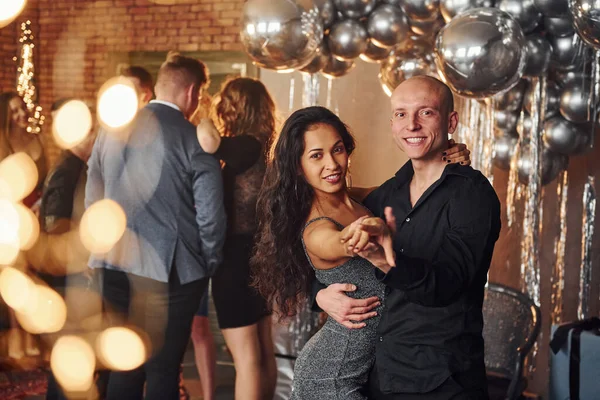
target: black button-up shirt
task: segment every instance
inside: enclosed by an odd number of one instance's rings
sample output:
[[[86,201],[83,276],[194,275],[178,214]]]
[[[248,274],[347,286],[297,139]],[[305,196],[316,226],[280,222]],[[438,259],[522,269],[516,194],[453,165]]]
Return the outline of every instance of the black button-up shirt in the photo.
[[[500,202],[487,178],[473,168],[454,164],[446,166],[441,178],[429,188],[412,208],[410,198],[410,185],[414,172],[410,160],[389,180],[365,198],[365,205],[377,216],[384,217],[384,207],[391,206],[397,221],[397,232],[394,239],[397,266],[386,274],[376,269],[376,274],[387,286],[384,310],[379,324],[376,351],[376,365],[380,391],[386,393],[424,393],[434,390],[450,377],[471,388],[485,388],[485,378],[482,307],[485,285],[494,247],[500,231]]]

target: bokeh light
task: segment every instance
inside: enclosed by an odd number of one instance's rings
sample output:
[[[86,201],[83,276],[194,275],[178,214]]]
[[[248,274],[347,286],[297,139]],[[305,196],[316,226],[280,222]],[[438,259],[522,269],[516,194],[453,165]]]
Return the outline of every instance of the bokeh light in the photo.
[[[36,187],[38,180],[38,172],[34,161],[25,152],[20,152],[10,155],[0,162],[0,199],[5,199],[15,203],[19,202],[30,194]]]
[[[130,329],[123,327],[114,327],[105,330],[97,339],[96,349],[99,357],[106,366],[113,370],[127,371],[137,368],[145,362],[146,358],[146,352],[144,344],[140,336]]]
[[[62,297],[55,291],[48,287],[40,285],[35,285],[35,295],[29,297],[24,308],[20,311],[16,311],[16,316],[22,328],[33,334],[52,333],[60,331],[65,324],[67,315],[66,305]]]
[[[61,107],[57,111],[53,119],[53,136],[58,146],[67,149],[71,148],[84,140],[90,132],[93,123],[91,113],[88,107],[83,101],[77,100],[70,100]]]
[[[11,265],[16,259],[19,252],[19,227],[20,229],[19,213],[16,208],[15,205],[7,200],[0,199],[0,265]]]
[[[122,77],[118,77],[110,80],[103,85],[99,92],[97,110],[99,120],[103,127],[110,129],[116,129],[124,126],[131,122],[135,116],[138,110],[138,96],[134,85],[129,79]]]
[[[0,29],[6,26],[16,19],[17,16],[21,13],[25,6],[28,0],[3,0],[0,4]]]
[[[0,294],[7,305],[17,311],[25,311],[31,303],[36,301],[33,297],[37,295],[36,285],[29,277],[22,272],[12,267],[4,267],[0,273]]]
[[[14,204],[14,206],[18,214],[19,221],[18,222],[18,232],[19,246],[21,250],[28,250],[32,248],[38,239],[40,232],[40,228],[38,220],[32,210],[20,203]]]
[[[93,382],[93,377],[96,361],[93,349],[86,341],[81,338],[74,336],[63,336],[57,340],[52,350],[50,364],[54,375],[59,383],[66,392],[82,392],[88,390],[91,386]]]
[[[95,254],[103,254],[109,252],[125,232],[127,220],[125,213],[119,204],[112,200],[108,199],[104,199],[93,204],[85,211],[80,224],[80,237],[83,244],[88,251]]]

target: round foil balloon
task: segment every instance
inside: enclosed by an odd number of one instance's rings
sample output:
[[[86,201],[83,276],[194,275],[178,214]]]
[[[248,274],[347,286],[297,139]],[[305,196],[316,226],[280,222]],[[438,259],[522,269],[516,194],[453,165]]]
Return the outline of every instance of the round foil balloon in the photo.
[[[382,0],[382,3],[389,4],[399,7],[401,7],[403,3],[404,0]]]
[[[315,0],[315,2],[320,11],[320,15],[323,21],[324,29],[328,29],[332,26],[336,19],[337,15],[337,10],[334,4],[333,0]]]
[[[370,40],[368,42],[367,48],[364,53],[359,56],[363,61],[371,63],[378,63],[384,60],[390,55],[391,49],[387,48],[381,48],[377,46]]]
[[[368,34],[366,30],[360,22],[351,19],[341,21],[334,24],[327,37],[327,44],[332,55],[341,60],[351,60],[357,57],[365,51],[367,47]]]
[[[598,107],[591,107],[590,100],[591,93],[589,84],[582,84],[582,81],[574,80],[564,86],[561,92],[560,99],[560,112],[563,117],[569,121],[576,123],[583,123],[591,120],[592,114],[592,109]]]
[[[514,17],[521,26],[524,32],[527,33],[532,32],[538,25],[542,17],[542,15],[535,6],[533,0],[500,0],[496,6],[503,11],[507,12]]]
[[[499,110],[495,112],[495,125],[497,129],[508,132],[514,132],[516,129],[519,117],[519,115],[514,112],[508,111]]]
[[[499,95],[495,96],[497,110],[505,110],[513,112],[520,111],[523,100],[525,92],[527,88],[527,80],[521,79],[514,87],[507,91]]]
[[[551,55],[552,55],[552,47],[548,41],[542,36],[538,34],[534,34],[526,37],[527,43],[527,62],[524,75],[530,77],[536,77],[545,74],[549,67]]]
[[[390,54],[387,59],[382,62],[380,70],[379,77],[383,89],[386,94],[390,95],[397,86],[408,78],[419,75],[425,75],[436,76],[434,62],[430,53],[423,52],[418,49],[413,47],[408,49],[394,49]]]
[[[590,71],[585,72],[583,71],[565,71],[553,70],[551,69],[549,76],[552,79],[559,85],[557,86],[564,87],[568,83],[574,80],[582,82],[588,85],[591,81]]]
[[[569,0],[569,9],[572,16],[575,29],[585,42],[596,49],[600,49],[600,1],[596,0]]]
[[[424,20],[434,20],[438,17],[439,13],[439,0],[403,0],[400,2],[402,7],[406,13],[410,21],[417,20],[423,21]]]
[[[548,81],[547,85],[546,94],[546,104],[545,117],[548,118],[556,114],[559,110],[560,98],[560,94],[559,89],[556,83],[552,81]],[[532,93],[534,86],[529,84],[525,93],[523,103],[523,108],[528,112],[526,113],[531,113],[531,107]]]
[[[368,15],[374,9],[377,4],[378,0],[334,0],[334,3],[338,11],[342,13],[345,17],[353,19],[359,19]]]
[[[557,153],[568,155],[578,153],[585,145],[589,140],[589,133],[580,127],[564,119],[560,116],[556,116],[544,121],[544,127],[543,140],[547,148]]]
[[[573,22],[569,14],[558,17],[544,17],[544,26],[546,31],[552,36],[557,37],[572,36],[574,32]]]
[[[412,19],[410,27],[413,33],[433,43],[437,34],[440,30],[445,24],[444,19],[440,17],[434,20],[427,20],[423,21],[413,20]]]
[[[330,79],[341,77],[349,73],[355,66],[354,61],[342,61],[330,55],[329,61],[326,65],[321,72],[323,75]]]
[[[283,70],[302,68],[312,60],[323,38],[323,25],[318,9],[311,0],[249,0],[244,6],[242,14],[242,22],[241,41],[250,58],[260,67],[268,69]]]
[[[518,138],[512,136],[506,135],[502,135],[494,139],[493,152],[493,161],[495,166],[502,169],[506,170],[510,169],[510,163],[517,145]]]
[[[545,148],[542,150],[541,165],[541,184],[546,185],[555,179],[562,170],[566,170],[568,166],[568,157],[565,155],[555,153]],[[532,164],[530,156],[530,149],[529,145],[526,145],[521,148],[520,156],[517,161],[518,177],[520,182],[524,184],[528,184]]]
[[[435,59],[442,78],[454,91],[463,96],[473,98],[483,98],[495,95],[511,88],[516,84],[522,76],[526,65],[526,43],[522,30],[516,21],[508,14],[500,10],[491,8],[479,8],[464,12],[451,20],[438,34],[435,45]]]
[[[311,74],[317,73],[323,69],[327,64],[329,60],[330,54],[325,41],[323,41],[317,50],[315,55],[313,59],[308,65],[301,69],[301,72],[305,72]]]
[[[370,15],[367,24],[367,31],[372,42],[377,46],[385,48],[390,48],[405,40],[408,34],[409,27],[407,18],[402,9],[388,4],[383,4],[376,8]]]
[[[564,17],[568,12],[568,0],[534,0],[534,4],[538,10],[548,17]]]
[[[485,7],[493,7],[495,1],[491,0],[440,0],[440,10],[443,17],[446,22],[448,22],[455,16],[460,13],[474,8]]]
[[[552,47],[551,66],[556,69],[563,71],[572,71],[577,69],[582,65],[583,55],[585,50],[583,43],[578,35],[574,33],[574,35],[562,37],[550,37],[548,38]]]

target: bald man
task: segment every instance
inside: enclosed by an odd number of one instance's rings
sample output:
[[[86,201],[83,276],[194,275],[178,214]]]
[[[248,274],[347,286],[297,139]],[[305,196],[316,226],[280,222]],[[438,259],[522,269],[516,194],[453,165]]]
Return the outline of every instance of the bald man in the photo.
[[[386,287],[383,312],[376,337],[376,362],[369,378],[369,399],[421,400],[488,399],[484,354],[482,306],[486,281],[494,247],[500,231],[500,203],[489,180],[468,165],[452,164],[447,160],[448,135],[455,132],[458,122],[458,114],[454,109],[452,93],[446,85],[431,77],[419,76],[407,80],[397,87],[391,98],[391,131],[398,148],[406,153],[410,160],[389,180],[366,196],[364,203],[376,216],[386,219],[394,235],[395,268],[381,260],[373,260],[376,275]],[[360,329],[365,319],[373,316],[372,309],[378,299],[352,299],[344,294],[354,288],[340,283],[319,291],[315,299],[321,308],[343,325]],[[356,239],[361,230],[376,239],[377,234],[368,227],[361,227],[347,236],[349,246],[358,246]]]

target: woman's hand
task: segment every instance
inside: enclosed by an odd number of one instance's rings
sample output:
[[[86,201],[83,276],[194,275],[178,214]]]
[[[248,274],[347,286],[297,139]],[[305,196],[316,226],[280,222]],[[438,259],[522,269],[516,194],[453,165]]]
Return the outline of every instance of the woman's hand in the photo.
[[[382,250],[386,263],[390,266],[395,266],[395,255],[392,247],[392,233],[385,221],[380,218],[372,217],[367,218],[363,217],[352,224],[342,231],[341,242],[347,245],[349,250],[358,255],[364,254],[374,258]]]
[[[442,161],[449,163],[458,163],[467,166],[471,164],[470,151],[465,144],[461,143],[457,143],[452,139],[448,140],[449,148],[442,153]]]

